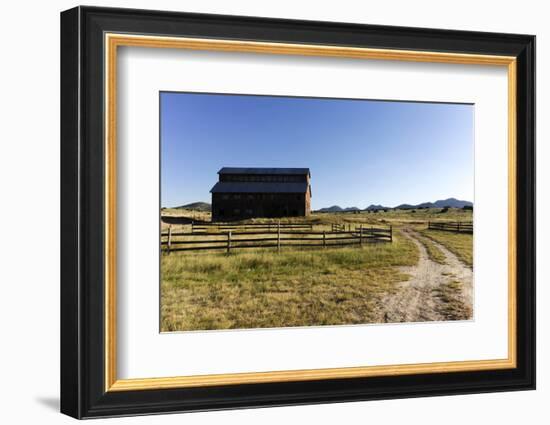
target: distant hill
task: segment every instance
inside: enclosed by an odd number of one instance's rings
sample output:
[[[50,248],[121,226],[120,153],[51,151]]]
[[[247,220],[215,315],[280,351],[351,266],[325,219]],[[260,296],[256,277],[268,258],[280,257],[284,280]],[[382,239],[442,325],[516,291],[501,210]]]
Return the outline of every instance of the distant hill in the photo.
[[[363,210],[366,211],[375,211],[382,210],[391,209],[390,207],[386,207],[381,205],[376,205],[372,204]]]
[[[319,209],[318,211],[321,212],[340,212],[344,211],[344,209],[337,205],[335,205],[333,206]]]
[[[360,208],[356,207],[349,207],[343,208],[337,205],[332,206],[324,208],[317,210],[317,212],[343,212],[360,211]]]
[[[465,206],[473,206],[473,203],[469,201],[459,200],[455,198],[449,198],[442,200],[438,200],[434,202],[426,202],[415,205],[407,204],[402,204],[395,207],[397,209],[407,209],[430,208],[442,208],[446,207],[457,208],[462,208]]]
[[[473,208],[473,203],[468,201],[460,200],[459,200],[455,198],[449,198],[445,200],[439,200],[434,202],[434,207],[439,208],[447,207],[458,208],[462,208],[465,206],[472,206]]]
[[[204,202],[194,202],[188,204],[176,207],[174,208],[179,209],[185,209],[197,211],[202,211],[207,212],[211,211],[211,204]]]
[[[401,204],[397,206],[396,205],[395,209],[402,209],[404,210],[409,209],[413,209],[418,208],[414,205],[408,204]]]
[[[434,202],[424,202],[416,205],[410,204],[401,204],[395,207],[388,207],[380,205],[371,204],[362,211],[373,211],[386,210],[399,209],[403,210],[425,208],[442,208],[446,207],[457,208],[462,208],[466,206],[473,207],[473,203],[469,201],[461,200],[454,198],[450,198],[442,200],[438,200]],[[319,209],[318,212],[336,212],[355,211],[359,211],[360,209],[356,207],[351,207],[343,208],[337,205],[332,206]]]

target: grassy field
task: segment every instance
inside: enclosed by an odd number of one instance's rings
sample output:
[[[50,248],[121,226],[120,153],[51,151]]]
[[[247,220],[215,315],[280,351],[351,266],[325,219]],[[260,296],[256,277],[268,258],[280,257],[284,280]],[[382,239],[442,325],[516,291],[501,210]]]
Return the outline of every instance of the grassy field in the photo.
[[[457,233],[444,231],[421,229],[420,233],[428,238],[437,242],[445,246],[450,251],[471,268],[473,264],[473,234]]]
[[[440,242],[466,263],[472,265],[472,235],[426,230],[428,221],[472,221],[472,211],[450,209],[444,213],[437,209],[429,209],[350,213],[314,213],[307,217],[281,219],[281,223],[309,223],[315,231],[330,231],[332,223],[344,224],[346,228],[359,226],[394,227],[394,242],[335,248],[283,248],[279,254],[274,248],[236,250],[228,254],[222,251],[173,252],[161,257],[161,330],[166,331],[281,327],[371,323],[384,321],[381,311],[383,296],[397,292],[397,283],[408,279],[398,267],[418,264],[419,253],[414,243],[400,234],[402,228],[413,228],[423,235],[420,241],[426,248],[431,260],[443,264],[446,258],[432,241]],[[176,209],[162,209],[162,215],[172,219],[170,225],[173,232],[191,233],[191,220],[210,221],[210,213]],[[449,307],[448,317],[455,317],[460,309],[460,282],[452,282],[438,289],[436,295]],[[273,219],[250,219],[241,223],[275,223]],[[217,229],[212,228],[206,238],[216,238]],[[172,240],[182,240],[186,236],[175,236]],[[169,224],[164,222],[162,227],[165,232]]]
[[[442,284],[439,288],[435,289],[435,295],[440,298],[442,302],[441,304],[443,311],[440,312],[449,320],[467,320],[472,318],[472,305],[463,302],[461,298],[462,288],[462,283],[456,280],[450,281],[452,282]]]
[[[352,213],[313,213],[306,217],[281,218],[281,223],[291,222],[294,223],[310,223],[316,226],[324,226],[329,229],[331,224],[357,224],[374,225],[378,224],[407,225],[419,225],[426,226],[428,221],[472,221],[472,211],[470,210],[451,208],[446,212],[442,213],[442,209],[438,208],[432,208],[428,209],[406,210],[391,210],[375,212],[370,212],[362,211],[358,214]],[[161,211],[162,216],[184,218],[188,220],[203,221],[210,221],[211,216],[209,212],[187,210],[185,209],[174,209],[166,208]],[[242,223],[261,223],[274,222],[274,219],[256,218],[258,219],[243,220]],[[190,224],[182,224],[180,225],[172,226],[175,231],[181,229],[186,230],[190,229]],[[162,227],[165,229],[169,226],[163,222]]]
[[[430,259],[440,264],[445,264],[445,256],[441,250],[432,242],[432,240],[427,237],[419,238],[420,242],[424,245]]]
[[[418,253],[413,243],[397,233],[392,244],[374,244],[362,247],[324,249],[284,250],[279,254],[269,249],[231,253],[174,253],[162,256],[161,319],[161,331],[252,328],[352,324],[375,322],[380,321],[379,308],[381,296],[396,290],[396,283],[407,278],[399,271],[398,266],[413,265],[418,261]]]

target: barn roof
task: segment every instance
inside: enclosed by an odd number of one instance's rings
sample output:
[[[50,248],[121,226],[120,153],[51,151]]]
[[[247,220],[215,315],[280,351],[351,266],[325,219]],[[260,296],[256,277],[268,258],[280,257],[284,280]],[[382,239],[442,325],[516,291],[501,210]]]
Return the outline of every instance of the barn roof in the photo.
[[[308,189],[308,184],[305,182],[248,182],[217,182],[210,191],[212,193],[306,193]]]
[[[222,167],[218,172],[218,174],[252,174],[259,175],[257,174],[266,175],[310,175],[310,171],[309,168],[262,168],[228,167]]]

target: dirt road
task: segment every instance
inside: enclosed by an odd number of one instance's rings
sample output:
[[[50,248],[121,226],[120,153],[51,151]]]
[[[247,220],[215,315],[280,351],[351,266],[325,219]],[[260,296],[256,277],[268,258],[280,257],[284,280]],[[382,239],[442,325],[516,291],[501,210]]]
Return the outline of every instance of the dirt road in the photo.
[[[437,242],[431,241],[445,256],[445,264],[439,264],[431,260],[425,247],[421,242],[422,238],[418,233],[411,229],[406,229],[402,234],[415,243],[419,251],[420,257],[417,265],[410,267],[402,267],[401,271],[409,275],[410,279],[399,284],[399,288],[396,293],[386,296],[382,301],[381,322],[410,322],[460,320],[471,319],[473,310],[473,293],[472,270],[458,259],[454,254]]]

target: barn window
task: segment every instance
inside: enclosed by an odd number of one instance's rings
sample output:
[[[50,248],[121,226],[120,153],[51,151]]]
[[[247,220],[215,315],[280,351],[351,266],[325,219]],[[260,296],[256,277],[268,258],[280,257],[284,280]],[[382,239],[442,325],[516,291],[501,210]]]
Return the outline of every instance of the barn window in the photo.
[[[235,215],[239,215],[241,211],[240,209],[234,209],[233,212]]]
[[[245,211],[246,215],[253,215],[253,210],[251,209],[246,209]]]
[[[222,197],[223,200],[227,200],[229,199],[229,195],[227,194],[223,194]]]
[[[240,199],[241,198],[240,194],[234,194],[233,197],[233,199]]]
[[[252,194],[248,194],[247,198],[252,200],[253,198],[254,200],[254,195]]]

